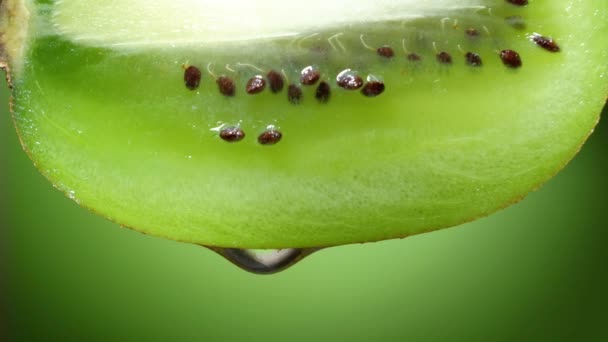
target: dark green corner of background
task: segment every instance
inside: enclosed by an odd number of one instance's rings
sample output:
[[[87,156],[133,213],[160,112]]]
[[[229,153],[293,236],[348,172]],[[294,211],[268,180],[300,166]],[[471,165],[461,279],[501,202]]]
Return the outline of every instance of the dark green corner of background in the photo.
[[[40,176],[20,148],[8,113],[6,88],[0,91],[0,307],[0,341],[20,342],[39,341],[375,341],[608,341],[608,247],[608,122],[603,121],[577,158],[556,178],[521,203],[485,219],[464,226],[400,240],[335,248],[321,251],[290,270],[273,276],[256,276],[242,272],[206,249],[143,235],[124,229],[88,212],[67,199]]]

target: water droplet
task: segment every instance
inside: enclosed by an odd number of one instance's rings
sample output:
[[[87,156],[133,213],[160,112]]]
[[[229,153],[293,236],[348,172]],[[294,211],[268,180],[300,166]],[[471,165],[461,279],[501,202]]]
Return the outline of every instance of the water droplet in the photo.
[[[259,274],[271,274],[280,272],[296,264],[309,255],[319,250],[321,248],[294,248],[275,250],[259,250],[215,247],[207,247],[222,256],[235,265],[248,272]]]

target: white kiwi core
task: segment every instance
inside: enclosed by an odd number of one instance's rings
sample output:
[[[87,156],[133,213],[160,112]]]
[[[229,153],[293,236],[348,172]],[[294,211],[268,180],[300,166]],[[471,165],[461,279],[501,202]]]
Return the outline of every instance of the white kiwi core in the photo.
[[[101,46],[172,46],[266,39],[294,36],[334,28],[371,22],[398,21],[464,9],[484,8],[482,0],[378,0],[374,1],[340,0],[313,0],[294,2],[279,0],[246,1],[238,0],[153,0],[104,0],[93,2],[63,0],[54,5],[54,25],[61,35],[86,44]]]

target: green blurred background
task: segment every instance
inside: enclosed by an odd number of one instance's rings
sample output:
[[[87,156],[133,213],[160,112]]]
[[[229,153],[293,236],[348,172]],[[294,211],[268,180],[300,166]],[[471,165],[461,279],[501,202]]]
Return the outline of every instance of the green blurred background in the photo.
[[[603,122],[576,160],[548,184],[521,203],[488,218],[464,226],[400,240],[323,250],[288,271],[270,277],[247,274],[206,249],[138,234],[97,217],[67,199],[40,176],[20,148],[8,113],[6,89],[0,90],[0,306],[0,341],[225,341],[229,340],[348,341],[608,341],[608,148],[608,122]]]

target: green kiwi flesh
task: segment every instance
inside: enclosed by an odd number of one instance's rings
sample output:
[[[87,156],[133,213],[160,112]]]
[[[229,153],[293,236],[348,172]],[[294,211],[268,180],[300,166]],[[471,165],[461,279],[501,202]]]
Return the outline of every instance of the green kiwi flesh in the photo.
[[[319,247],[404,237],[471,221],[513,204],[556,174],[578,151],[595,126],[608,91],[608,3],[604,0],[523,0],[385,1],[395,7],[350,0],[348,8],[362,7],[364,11],[337,11],[320,1],[284,5],[290,9],[227,10],[216,4],[205,12],[206,1],[41,1],[3,0],[1,6],[2,56],[10,71],[13,96],[12,113],[24,147],[41,173],[76,202],[126,227],[157,236],[209,246],[241,248]],[[272,70],[285,84],[273,93],[268,75]],[[222,76],[234,84],[233,95],[217,85]],[[345,70],[351,89],[338,85],[337,76]]]

